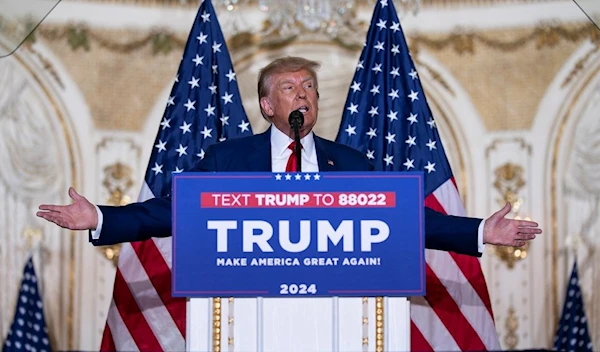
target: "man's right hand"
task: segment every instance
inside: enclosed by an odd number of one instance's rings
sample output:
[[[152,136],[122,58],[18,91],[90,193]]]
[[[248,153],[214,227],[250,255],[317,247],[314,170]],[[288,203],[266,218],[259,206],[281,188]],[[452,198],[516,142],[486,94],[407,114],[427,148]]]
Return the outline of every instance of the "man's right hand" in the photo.
[[[39,206],[40,211],[36,213],[37,216],[54,223],[61,227],[73,230],[95,230],[98,225],[98,215],[94,205],[91,203],[84,197],[80,195],[70,186],[68,193],[73,202],[72,204],[63,206],[59,205],[49,205],[43,204]]]

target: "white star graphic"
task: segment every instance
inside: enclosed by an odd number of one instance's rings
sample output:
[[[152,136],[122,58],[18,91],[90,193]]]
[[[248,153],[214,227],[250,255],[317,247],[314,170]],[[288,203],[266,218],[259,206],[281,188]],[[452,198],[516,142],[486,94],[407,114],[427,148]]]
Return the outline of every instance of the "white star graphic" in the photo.
[[[379,90],[380,86],[378,85],[373,85],[372,89],[369,91],[374,95],[375,95],[381,92]]]
[[[204,126],[204,128],[200,133],[203,135],[204,139],[209,138],[207,137],[212,137],[212,133],[211,135],[212,129],[208,129],[207,126]]]
[[[276,174],[275,177],[276,180],[279,181],[283,178],[282,177],[281,174]]]
[[[417,78],[418,74],[417,75],[417,71],[414,70],[414,67],[409,74],[413,80]]]
[[[375,73],[379,72],[382,72],[382,64],[376,64],[372,69],[372,71],[377,72]]]
[[[376,131],[378,130],[375,128],[376,129],[369,127],[369,131],[366,133],[370,138],[371,139],[375,137],[377,137]]]
[[[217,86],[212,83],[210,83],[212,84],[208,87],[211,92],[211,94],[216,94],[217,92]]]
[[[416,136],[412,137],[414,136],[408,136],[408,139],[404,142],[409,145],[409,149],[410,147],[411,146],[416,145]]]
[[[174,100],[174,96],[170,96],[168,99],[167,104],[168,106],[173,105],[175,105]]]
[[[186,145],[185,147],[181,144],[179,144],[179,146],[176,150],[176,151],[179,155],[180,158],[183,155],[187,155],[187,151],[186,151],[188,147]]]
[[[391,26],[390,27],[394,32],[394,33],[400,30],[399,25],[399,23],[393,21]]]
[[[198,79],[194,77],[192,77],[192,78],[189,82],[188,80],[188,85],[189,83],[191,87],[189,88],[192,89],[196,87],[199,87],[199,79]]]
[[[348,125],[347,129],[345,129],[345,132],[349,133],[348,134],[348,136],[350,136],[354,134],[356,134],[356,126],[354,126]]]
[[[303,177],[299,174],[296,174],[295,176],[295,180],[301,180],[302,178]]]
[[[391,51],[394,55],[395,57],[395,55],[400,53],[399,49],[399,45],[392,45],[392,47]]]
[[[163,173],[162,169],[163,165],[161,164],[160,166],[159,164],[155,162],[155,164],[153,168],[150,169],[155,172],[155,176],[156,175],[159,173]]]
[[[220,46],[221,48],[222,44],[223,43],[218,43],[215,41],[212,46],[213,53],[220,52],[221,52]]]
[[[378,107],[374,106],[373,105],[368,113],[369,115],[370,113],[371,117],[374,117],[376,115],[378,115]]]
[[[386,154],[386,158],[385,156],[384,160],[386,164],[386,166],[393,165],[393,155]]]
[[[216,107],[211,106],[210,102],[208,106],[208,107],[203,110],[207,112],[207,117],[213,115],[215,115],[214,111]]]
[[[166,151],[166,142],[159,140],[158,144],[157,144],[154,146],[158,149],[158,153],[160,153],[162,151]]]
[[[388,0],[380,0],[380,3],[382,7],[383,8],[387,6],[388,6]]]
[[[402,164],[406,167],[406,170],[410,170],[410,168],[414,168],[414,159],[411,159],[407,158],[405,163]]]
[[[428,174],[429,173],[437,171],[435,169],[435,163],[431,163],[429,160],[428,163],[424,168],[428,170]]]
[[[195,106],[196,101],[194,101],[192,102],[189,98],[186,104],[183,105],[186,107],[188,112],[191,110],[195,110],[196,109]]]
[[[393,121],[398,119],[397,116],[398,112],[396,111],[390,111],[387,116],[390,120],[390,122],[394,122]]]
[[[305,174],[304,177],[305,180],[310,180],[311,179],[311,175],[309,174]]]
[[[202,65],[203,65],[203,57],[204,59],[203,55],[201,58],[197,53],[195,57],[192,61],[195,63],[195,66]]]
[[[315,174],[313,177],[313,179],[318,181],[319,179],[320,181],[320,175],[319,174]]]
[[[172,172],[175,173],[180,173],[184,171],[183,169],[179,169],[176,165],[176,169]]]
[[[205,11],[204,11],[202,15],[201,16],[201,17],[204,23],[205,22],[210,22],[210,14]]]
[[[211,68],[212,68],[212,72],[215,74],[219,73],[218,72],[218,65],[212,65]]]
[[[348,108],[346,109],[350,111],[351,115],[355,113],[358,113],[358,108],[357,110],[358,105],[356,103],[356,105],[352,103],[351,104]]]
[[[242,133],[246,131],[249,131],[249,125],[250,125],[247,121],[243,120],[238,126],[240,128]]]
[[[408,95],[408,96],[411,100],[411,102],[415,102],[413,101],[418,100],[418,92],[416,92],[412,90],[411,89],[411,94]]]
[[[224,105],[227,105],[228,103],[232,103],[232,100],[233,94],[229,94],[228,92],[225,92],[225,95],[220,97],[224,100]]]
[[[202,32],[201,32],[199,36],[195,38],[199,41],[199,44],[206,43],[207,43],[207,40],[206,40],[208,36],[206,35]]]
[[[388,22],[382,19],[381,18],[377,24],[377,28],[378,26],[380,30],[385,29],[387,28],[386,23]]]
[[[411,126],[413,123],[417,123],[419,121],[417,120],[418,114],[413,114],[412,111],[407,119],[410,123]]]
[[[351,88],[354,91],[352,92],[361,91],[360,84],[361,86],[361,83],[354,81],[353,82]]]
[[[374,160],[374,150],[367,150],[366,157],[367,155],[367,158],[372,160],[373,158]]]
[[[196,156],[197,156],[201,159],[203,159],[205,154],[205,152],[202,148],[200,152],[201,153],[196,154]]]
[[[399,70],[399,68],[393,67],[392,68],[392,72],[391,70],[390,75],[395,76],[393,77],[398,77],[400,75]]]
[[[177,74],[175,78],[175,82],[179,82],[179,74]]]
[[[285,176],[285,180],[289,181],[290,179],[291,181],[291,175],[290,174],[286,174]]]
[[[438,149],[436,147],[436,141],[432,141],[430,138],[429,141],[426,145],[429,149],[430,151],[434,149]]]
[[[230,69],[228,73],[225,75],[228,79],[229,82],[236,80],[236,73],[234,72]]]
[[[388,142],[388,144],[393,143],[395,143],[395,134],[391,134],[391,132],[388,132],[387,136],[385,138]]]
[[[427,123],[432,129],[437,127],[435,120],[434,121],[431,117],[430,119]]]
[[[399,98],[398,92],[400,91],[398,90],[396,90],[392,89],[390,93],[387,95],[392,98],[392,102],[395,98]]]
[[[359,69],[364,69],[363,63],[364,65],[364,60],[360,60],[356,67],[356,71],[361,70]]]
[[[184,134],[188,132],[191,133],[191,129],[190,128],[192,124],[190,123],[189,125],[188,123],[184,121],[183,125],[179,127],[183,131],[182,133]]]
[[[164,117],[160,124],[162,126],[162,130],[164,130],[171,127],[170,124],[171,119],[166,119],[168,118]]]
[[[229,121],[228,123],[229,116],[225,116],[224,113],[220,118],[220,120],[222,124],[222,126],[229,125]]]

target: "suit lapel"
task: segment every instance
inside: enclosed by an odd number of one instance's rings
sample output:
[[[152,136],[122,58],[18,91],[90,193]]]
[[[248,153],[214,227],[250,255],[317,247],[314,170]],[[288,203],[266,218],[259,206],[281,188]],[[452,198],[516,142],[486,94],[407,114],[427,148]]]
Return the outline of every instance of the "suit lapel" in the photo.
[[[325,147],[325,140],[315,135],[314,134],[314,139],[318,162],[319,170],[321,172],[337,171],[333,158],[331,158]]]
[[[256,136],[256,137],[251,145],[253,149],[248,155],[247,164],[246,170],[256,172],[270,172],[272,169],[271,152],[271,148],[270,137],[271,127],[264,132]]]

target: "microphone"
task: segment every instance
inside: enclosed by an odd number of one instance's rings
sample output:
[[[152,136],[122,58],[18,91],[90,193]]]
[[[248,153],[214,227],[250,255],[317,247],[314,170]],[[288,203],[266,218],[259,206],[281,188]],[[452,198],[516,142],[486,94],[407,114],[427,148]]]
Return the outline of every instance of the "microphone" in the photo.
[[[298,110],[293,110],[290,114],[288,119],[289,123],[292,128],[294,132],[295,148],[294,152],[296,156],[296,168],[297,172],[301,172],[301,145],[299,133],[299,129],[303,126],[304,122],[304,117],[303,113]]]

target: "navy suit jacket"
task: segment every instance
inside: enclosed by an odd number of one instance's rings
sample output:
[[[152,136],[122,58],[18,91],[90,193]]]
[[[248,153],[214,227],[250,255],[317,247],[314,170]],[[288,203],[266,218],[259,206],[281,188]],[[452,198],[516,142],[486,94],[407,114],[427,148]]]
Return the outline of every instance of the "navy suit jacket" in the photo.
[[[162,197],[121,207],[100,206],[103,216],[103,223],[99,240],[89,240],[95,245],[104,245],[145,240],[154,237],[166,237],[171,235],[171,197]],[[230,140],[210,146],[195,171],[244,172],[271,172],[271,148],[270,129],[261,134]],[[477,238],[480,219],[450,216],[425,208],[425,248],[456,252],[479,257]],[[350,147],[323,139],[315,135],[314,139],[319,168],[320,172],[343,171],[373,171],[373,166],[363,154]]]

